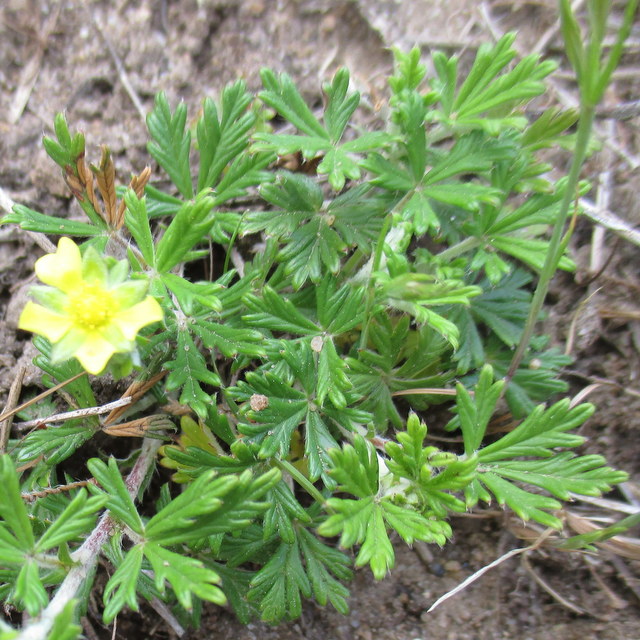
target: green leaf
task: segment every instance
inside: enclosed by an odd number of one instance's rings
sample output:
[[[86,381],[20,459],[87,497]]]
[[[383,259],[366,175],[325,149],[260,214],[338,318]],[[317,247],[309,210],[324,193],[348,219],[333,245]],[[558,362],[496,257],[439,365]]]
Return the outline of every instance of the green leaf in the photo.
[[[248,526],[267,509],[268,504],[260,499],[280,480],[280,473],[276,468],[254,478],[249,471],[214,478],[214,472],[210,470],[205,472],[191,483],[184,492],[170,502],[149,521],[146,528],[147,538],[166,546],[203,540],[212,535],[240,530]]]
[[[80,636],[82,629],[80,625],[75,622],[75,614],[76,600],[70,600],[56,617],[46,640],[77,640]]]
[[[324,117],[325,124],[331,140],[335,142],[340,140],[347,124],[353,113],[359,104],[360,96],[359,92],[355,92],[351,94],[347,95],[349,84],[349,73],[347,69],[342,68],[337,71],[330,85],[327,82],[323,87],[328,99],[327,106],[325,110]]]
[[[164,367],[170,371],[166,384],[167,391],[182,388],[179,402],[190,406],[203,420],[207,414],[207,408],[212,402],[211,395],[201,388],[201,383],[218,387],[222,382],[217,374],[209,370],[203,356],[195,344],[188,328],[177,329],[177,344],[175,358],[164,363]]]
[[[107,464],[97,458],[93,458],[87,461],[87,466],[108,497],[106,505],[112,515],[121,521],[138,534],[142,535],[144,526],[118,468],[115,458],[110,457]]]
[[[206,566],[200,561],[169,550],[157,544],[149,542],[144,545],[144,555],[151,564],[155,575],[155,585],[164,594],[165,581],[169,582],[180,604],[189,612],[193,606],[193,596],[220,605],[226,604],[226,597],[222,591],[217,585],[220,581],[220,576],[214,571]]]
[[[13,535],[13,539],[19,548],[27,552],[34,548],[35,541],[28,514],[21,494],[18,476],[11,458],[5,454],[0,457],[0,479],[3,488],[0,492],[0,517]],[[25,569],[26,572],[32,569]]]
[[[258,96],[263,102],[274,109],[295,126],[309,136],[316,136],[329,140],[329,136],[325,129],[315,117],[301,96],[289,75],[283,73],[278,77],[273,71],[266,69],[261,69],[261,76],[265,89]]]
[[[325,545],[306,529],[301,527],[297,529],[301,552],[304,558],[308,577],[310,581],[314,596],[318,603],[323,606],[329,601],[338,612],[344,615],[348,613],[349,607],[346,599],[349,595],[349,591],[339,580],[350,580],[352,576],[349,566],[350,559],[332,546]]]
[[[247,110],[252,98],[246,90],[245,81],[239,80],[234,83],[226,86],[222,93],[220,115],[215,104],[210,98],[206,98],[203,103],[202,114],[196,126],[198,146],[200,154],[200,165],[198,179],[198,193],[206,188],[213,188],[230,162],[245,150],[249,142],[248,133],[254,125],[256,119],[255,115]]]
[[[110,624],[122,609],[128,605],[134,612],[139,610],[137,599],[136,588],[142,565],[143,555],[143,545],[139,544],[132,547],[127,553],[124,558],[106,584],[103,597],[105,608],[103,612],[103,620],[105,624]]]
[[[76,236],[88,237],[102,235],[105,229],[84,222],[71,220],[42,214],[17,203],[13,208],[12,212],[3,217],[0,221],[1,224],[10,223],[17,224],[21,229],[55,235]]]
[[[75,539],[91,530],[94,526],[97,512],[108,502],[108,496],[87,497],[86,490],[81,489],[65,509],[47,529],[37,542],[35,547],[38,552],[43,552]]]
[[[136,194],[132,189],[128,189],[125,194],[124,198],[126,206],[125,215],[125,224],[138,246],[143,257],[148,265],[155,266],[155,249],[150,227],[146,204],[146,198],[139,199]]]
[[[227,565],[213,562],[203,559],[204,564],[212,569],[221,577],[222,583],[221,582],[222,590],[239,621],[243,624],[248,624],[257,617],[259,612],[247,599],[250,583],[256,572],[250,571],[245,571],[235,568],[231,568]]]
[[[375,428],[384,431],[390,423],[398,429],[402,428],[404,421],[395,405],[394,392],[423,387],[444,387],[451,374],[446,372],[443,357],[448,345],[430,327],[424,327],[417,331],[410,331],[410,318],[406,316],[398,320],[379,313],[370,324],[369,339],[370,344],[359,352],[357,358],[348,357],[345,361],[350,370],[349,378],[353,385],[353,389],[362,399],[360,408],[372,412]],[[415,408],[424,408],[423,402],[433,401],[435,396],[404,396]]]
[[[198,319],[192,326],[192,331],[201,338],[204,345],[210,349],[218,349],[225,357],[234,357],[239,354],[251,357],[264,357],[266,353],[262,344],[264,340],[263,334],[255,330],[244,328],[237,328],[224,324]]]
[[[156,96],[154,108],[147,118],[147,125],[152,141],[148,143],[148,151],[166,172],[184,198],[192,198],[194,194],[191,179],[189,160],[191,145],[191,133],[185,129],[187,114],[185,103],[180,103],[172,114],[165,94],[161,92]]]
[[[305,572],[300,553],[297,537],[293,544],[281,543],[277,550],[263,568],[253,577],[248,595],[249,602],[258,602],[262,620],[274,623],[286,618],[291,620],[301,616],[301,594],[306,598],[310,597],[312,593],[311,583]]]
[[[188,253],[197,243],[202,241],[211,228],[216,214],[212,211],[214,204],[213,199],[209,196],[207,191],[203,191],[192,201],[185,202],[176,213],[164,234],[156,246],[156,266],[158,271],[165,272],[170,270],[183,260]]]
[[[44,456],[47,467],[54,467],[70,456],[96,433],[86,421],[69,421],[69,426],[59,426],[36,430],[29,434],[23,441],[20,448],[17,452],[16,462],[25,463]]]
[[[457,393],[456,404],[464,441],[465,455],[470,456],[480,449],[489,421],[493,415],[497,403],[504,387],[504,381],[493,382],[493,371],[490,365],[486,365],[481,371],[478,382],[475,387],[475,394],[473,398],[470,394],[461,384],[457,384]]]
[[[236,476],[226,476],[214,479],[214,471],[209,471],[202,474],[187,486],[185,491],[172,500],[160,511],[150,519],[145,528],[145,538],[164,545],[175,544],[178,540],[187,542],[189,538],[186,534],[183,540],[177,530],[186,529],[195,529],[193,525],[198,517],[210,514],[217,510],[222,504],[222,497],[234,487],[237,482]],[[195,530],[195,535],[203,536]]]
[[[20,609],[25,609],[30,616],[35,616],[45,608],[49,601],[47,593],[40,578],[37,562],[31,558],[26,559],[19,572],[15,584],[15,589],[13,597],[17,605]]]
[[[389,84],[394,94],[398,94],[404,90],[416,90],[425,77],[426,71],[426,66],[420,63],[421,52],[419,47],[415,46],[407,53],[393,47],[393,51],[395,66],[395,74],[389,78]]]
[[[297,520],[308,525],[312,520],[295,498],[291,490],[285,482],[281,481],[266,496],[271,505],[264,514],[263,537],[266,541],[271,538],[277,533],[282,541],[288,544],[294,544],[296,533],[293,523]]]

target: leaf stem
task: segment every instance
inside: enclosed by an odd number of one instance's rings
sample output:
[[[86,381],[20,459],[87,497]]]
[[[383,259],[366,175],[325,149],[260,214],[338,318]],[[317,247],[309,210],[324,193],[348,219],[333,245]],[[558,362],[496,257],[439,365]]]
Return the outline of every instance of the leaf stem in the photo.
[[[445,250],[437,254],[437,258],[440,260],[450,261],[467,252],[472,250],[481,245],[481,240],[474,236],[470,236]]]
[[[273,458],[272,461],[280,470],[286,472],[320,504],[320,505],[329,510],[326,504],[326,499],[318,489],[294,466],[289,461]]]

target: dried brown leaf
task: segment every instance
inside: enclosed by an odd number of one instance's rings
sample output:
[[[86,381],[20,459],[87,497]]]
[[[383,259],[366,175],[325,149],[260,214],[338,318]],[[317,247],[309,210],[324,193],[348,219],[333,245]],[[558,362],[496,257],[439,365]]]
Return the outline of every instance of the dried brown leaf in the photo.
[[[117,229],[117,198],[115,184],[115,167],[108,147],[103,145],[101,159],[98,166],[92,165],[91,170],[95,176],[102,199],[104,203],[105,211],[103,217],[110,228]]]

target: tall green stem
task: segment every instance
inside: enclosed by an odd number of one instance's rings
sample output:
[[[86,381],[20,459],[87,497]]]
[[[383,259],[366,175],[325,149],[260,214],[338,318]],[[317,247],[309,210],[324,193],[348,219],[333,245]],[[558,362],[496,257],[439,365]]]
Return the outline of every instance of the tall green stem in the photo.
[[[595,114],[595,106],[583,104],[581,108],[576,137],[576,142],[566,188],[558,216],[554,225],[547,255],[531,304],[528,317],[519,343],[512,360],[505,379],[508,384],[518,368],[527,349],[548,290],[550,282],[556,271],[565,248],[562,239],[571,204],[576,196],[581,169],[585,158]]]

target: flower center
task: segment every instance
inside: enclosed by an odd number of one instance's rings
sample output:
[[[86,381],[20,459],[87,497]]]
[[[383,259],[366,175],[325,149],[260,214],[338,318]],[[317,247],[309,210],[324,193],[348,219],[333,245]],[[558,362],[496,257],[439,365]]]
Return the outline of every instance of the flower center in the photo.
[[[110,292],[106,290],[99,284],[90,282],[83,282],[77,291],[69,294],[68,312],[76,325],[84,329],[91,330],[98,329],[109,323],[117,305]]]

